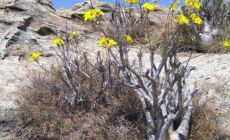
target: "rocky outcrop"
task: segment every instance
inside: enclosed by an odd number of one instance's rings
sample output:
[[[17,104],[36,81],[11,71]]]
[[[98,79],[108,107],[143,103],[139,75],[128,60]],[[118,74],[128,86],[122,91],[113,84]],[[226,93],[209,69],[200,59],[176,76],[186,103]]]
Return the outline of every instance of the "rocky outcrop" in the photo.
[[[51,0],[5,0],[2,2],[1,0],[0,7],[0,55],[2,59],[8,56],[26,55],[30,53],[35,50],[46,51],[52,48],[51,42],[52,38],[56,36],[57,34],[70,32],[72,30],[76,30],[80,32],[87,29],[79,23],[71,20],[68,20],[57,15],[56,11],[52,5]]]

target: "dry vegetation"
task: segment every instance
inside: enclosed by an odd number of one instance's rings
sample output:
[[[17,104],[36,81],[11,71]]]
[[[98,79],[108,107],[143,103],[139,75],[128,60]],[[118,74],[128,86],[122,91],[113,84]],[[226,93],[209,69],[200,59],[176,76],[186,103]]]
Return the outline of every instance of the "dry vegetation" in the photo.
[[[39,140],[44,139],[51,139],[55,140],[68,139],[72,140],[89,139],[101,140],[105,139],[124,140],[135,140],[144,139],[146,136],[147,127],[145,122],[145,118],[143,115],[140,103],[132,90],[124,86],[122,83],[116,82],[110,90],[101,88],[101,84],[97,82],[101,77],[101,73],[96,73],[92,68],[90,71],[91,75],[91,79],[85,79],[81,77],[76,78],[80,81],[82,94],[84,94],[83,99],[76,108],[70,109],[63,96],[70,91],[66,85],[57,68],[52,68],[52,74],[44,72],[34,75],[31,79],[31,85],[23,88],[22,91],[23,99],[20,105],[20,111],[16,129],[18,139],[35,139]],[[202,106],[198,105],[198,97],[194,101],[195,105],[191,122],[190,140],[202,140],[213,139],[217,130],[217,125],[215,119],[217,115],[213,109],[205,105]]]
[[[139,102],[133,91],[123,86],[122,83],[114,82],[112,89],[102,89],[100,83],[96,82],[101,78],[101,74],[91,69],[90,71],[91,75],[91,79],[85,79],[81,77],[76,77],[76,82],[79,81],[81,86],[81,94],[83,94],[83,100],[75,107],[77,108],[70,109],[64,97],[66,93],[70,92],[68,88],[59,73],[58,69],[52,69],[52,75],[49,73],[42,73],[33,76],[31,85],[22,89],[23,96],[23,100],[20,106],[20,110],[19,117],[20,123],[16,131],[19,138],[24,139],[94,139],[101,140],[110,138],[111,139],[117,139],[121,140],[132,139],[144,139],[147,127],[146,126],[140,103]]]
[[[202,104],[202,105],[197,102],[199,102],[199,98],[201,95],[198,96],[198,97],[194,99],[194,108],[191,122],[190,139],[191,140],[210,140],[215,139],[215,136],[218,131],[218,126],[217,121],[216,119],[218,114],[217,114],[216,110],[206,104]]]

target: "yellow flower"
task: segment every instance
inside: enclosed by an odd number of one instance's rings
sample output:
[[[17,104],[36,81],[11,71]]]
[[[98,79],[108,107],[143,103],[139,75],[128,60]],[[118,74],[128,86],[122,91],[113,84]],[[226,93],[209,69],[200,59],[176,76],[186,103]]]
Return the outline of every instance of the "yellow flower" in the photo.
[[[139,3],[139,0],[125,0],[126,3],[135,5]]]
[[[196,14],[194,13],[190,15],[190,16],[194,23],[199,25],[203,23],[203,20]]]
[[[76,39],[78,35],[77,32],[72,32],[71,34],[72,38]]]
[[[230,49],[230,40],[226,40],[223,42],[223,46],[226,48]]]
[[[157,6],[153,4],[149,3],[145,3],[141,6],[144,8],[148,11],[153,11]]]
[[[193,6],[194,0],[185,0],[185,4],[190,8],[194,7]]]
[[[100,9],[93,9],[89,10],[83,14],[85,15],[83,16],[85,21],[97,21],[100,16],[104,14],[103,13]]]
[[[173,4],[171,4],[169,8],[169,11],[173,12],[174,11],[177,9],[177,4],[175,3]]]
[[[64,45],[64,41],[62,39],[58,38],[56,39],[54,39],[53,42],[57,47],[63,46]]]
[[[110,38],[104,37],[103,36],[100,40],[99,45],[100,47],[109,48],[115,46],[117,46],[118,43],[114,40]]]
[[[197,10],[201,10],[200,9],[202,6],[202,2],[199,0],[185,0],[185,3],[189,8]]]
[[[129,35],[125,35],[125,38],[128,44],[134,44],[134,42],[133,38]]]
[[[42,57],[42,53],[40,52],[34,52],[30,55],[29,60],[29,62],[34,62],[38,60],[41,55]]]
[[[189,16],[193,19],[197,17],[197,14],[193,13]]]
[[[185,24],[188,25],[189,23],[189,19],[185,16],[182,14],[181,14],[177,16],[176,22],[181,25]]]
[[[196,1],[195,3],[194,1],[193,8],[198,11],[199,11],[202,6],[202,2],[198,1]]]

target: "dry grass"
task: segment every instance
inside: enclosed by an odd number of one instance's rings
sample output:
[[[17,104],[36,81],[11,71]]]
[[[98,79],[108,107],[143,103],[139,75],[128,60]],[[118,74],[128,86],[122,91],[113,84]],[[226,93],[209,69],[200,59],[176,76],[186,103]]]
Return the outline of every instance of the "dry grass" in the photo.
[[[22,88],[23,98],[20,105],[19,122],[20,122],[17,128],[17,134],[19,139],[52,139],[56,140],[63,139],[77,140],[78,139],[93,139],[97,140],[110,139],[117,139],[121,140],[134,139],[144,139],[147,129],[141,107],[138,100],[133,91],[118,83],[114,83],[113,88],[109,90],[102,89],[100,85],[100,74],[91,69],[90,71],[91,79],[86,79],[79,77],[75,78],[80,82],[81,88],[81,92],[83,96],[83,101],[78,104],[75,109],[69,109],[64,96],[70,92],[63,79],[60,75],[61,75],[57,68],[52,70],[53,75],[46,72],[34,75],[31,81],[31,85]]]
[[[206,104],[205,103],[201,105],[197,102],[199,101],[198,97],[197,97],[194,102],[194,108],[192,116],[191,124],[190,139],[191,140],[211,140],[215,139],[215,134],[216,134],[218,130],[218,126],[217,121],[216,119],[218,114],[215,109],[212,108]]]

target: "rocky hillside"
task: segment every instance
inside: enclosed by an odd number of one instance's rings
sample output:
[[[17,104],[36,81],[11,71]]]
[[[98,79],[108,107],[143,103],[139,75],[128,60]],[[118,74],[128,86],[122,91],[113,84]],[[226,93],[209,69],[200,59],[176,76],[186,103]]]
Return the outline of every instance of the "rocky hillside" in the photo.
[[[41,61],[42,64],[49,65],[55,57],[56,48],[52,43],[52,39],[60,35],[63,35],[72,31],[77,31],[80,35],[80,47],[91,52],[95,52],[98,50],[97,43],[97,34],[84,22],[82,17],[84,12],[90,8],[90,4],[88,2],[77,4],[71,9],[62,9],[56,10],[53,6],[51,0],[1,0],[0,5],[0,73],[0,139],[6,138],[5,132],[8,132],[4,128],[3,122],[7,119],[9,112],[17,110],[17,100],[20,100],[18,93],[19,88],[23,86],[28,81],[28,77],[27,73],[39,68],[34,64],[29,64],[26,59],[29,54],[33,51],[39,51],[43,52],[44,56],[51,56],[48,58],[43,57]],[[230,58],[230,54],[204,54],[203,56],[192,59],[191,65],[197,67],[188,80],[199,89],[202,96],[202,100],[210,104],[220,114],[217,120],[221,124],[219,127],[223,136],[230,137],[230,128],[229,115],[230,111],[229,107],[230,99],[230,69],[229,64]],[[151,21],[157,25],[162,25],[167,17],[167,13],[163,9],[150,14]],[[103,17],[105,26],[110,21],[113,8],[110,4],[105,3],[96,6],[106,13]],[[189,55],[183,54],[180,58],[186,59]],[[131,53],[136,53],[134,49]]]

